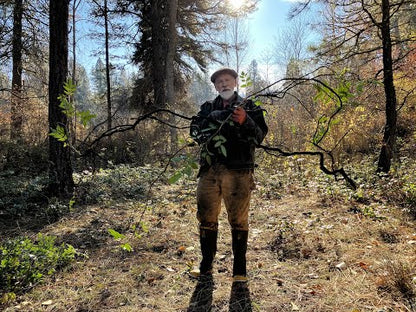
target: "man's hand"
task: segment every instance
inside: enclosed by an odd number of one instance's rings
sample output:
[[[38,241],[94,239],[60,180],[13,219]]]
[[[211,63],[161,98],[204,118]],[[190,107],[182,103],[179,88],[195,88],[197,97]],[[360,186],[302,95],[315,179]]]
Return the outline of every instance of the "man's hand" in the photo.
[[[232,119],[233,121],[238,123],[241,125],[245,122],[247,118],[247,114],[243,107],[236,107],[232,114]]]

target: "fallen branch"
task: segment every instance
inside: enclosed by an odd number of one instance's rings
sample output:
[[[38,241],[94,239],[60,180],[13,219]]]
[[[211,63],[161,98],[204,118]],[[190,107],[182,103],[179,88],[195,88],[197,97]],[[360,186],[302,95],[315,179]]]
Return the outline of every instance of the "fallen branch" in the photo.
[[[326,167],[324,161],[324,153],[320,152],[310,152],[306,151],[292,152],[286,152],[281,149],[277,147],[271,147],[263,145],[258,145],[257,148],[260,148],[266,151],[266,152],[271,151],[277,152],[282,156],[287,156],[285,157],[291,156],[302,155],[317,156],[319,157],[319,161],[320,169],[326,174],[336,176],[339,174],[344,178],[347,183],[353,190],[357,189],[356,183],[349,177],[343,168],[340,168],[335,170],[331,170]]]

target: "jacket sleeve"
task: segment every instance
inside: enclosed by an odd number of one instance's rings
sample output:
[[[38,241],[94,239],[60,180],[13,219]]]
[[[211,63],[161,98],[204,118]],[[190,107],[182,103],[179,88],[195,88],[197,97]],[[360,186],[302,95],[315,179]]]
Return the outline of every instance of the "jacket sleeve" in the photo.
[[[205,143],[208,139],[210,135],[208,129],[209,122],[208,120],[208,116],[212,109],[212,107],[211,102],[205,102],[201,107],[201,108],[197,115],[192,117],[192,120],[190,126],[190,136],[193,140],[199,144]]]

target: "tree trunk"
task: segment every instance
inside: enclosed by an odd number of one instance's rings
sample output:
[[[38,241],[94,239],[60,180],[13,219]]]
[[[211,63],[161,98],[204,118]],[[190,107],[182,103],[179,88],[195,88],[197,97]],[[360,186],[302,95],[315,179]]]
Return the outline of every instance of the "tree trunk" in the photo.
[[[109,37],[108,16],[108,5],[107,0],[104,0],[104,12],[105,34],[105,54],[106,60],[105,58],[106,72],[106,85],[107,93],[106,91],[107,99],[107,129],[111,129],[112,127],[112,113],[111,92],[110,71],[109,49]]]
[[[383,78],[386,101],[386,121],[381,151],[379,156],[377,172],[383,172],[388,173],[391,166],[391,161],[395,152],[397,129],[397,109],[396,111],[397,102],[394,84],[393,71],[392,50],[392,46],[390,28],[390,5],[389,0],[382,0],[382,13],[383,19],[381,25],[381,32],[383,48]]]
[[[153,86],[154,94],[155,108],[162,108],[166,107],[165,75],[166,75],[166,36],[164,28],[165,22],[163,17],[166,11],[166,0],[152,0],[151,11],[152,39],[152,52],[153,50],[152,63]]]
[[[169,109],[174,110],[175,108],[175,90],[174,85],[175,75],[174,64],[176,52],[177,42],[177,37],[176,26],[177,16],[178,0],[169,0],[168,21],[168,47],[166,59],[166,96],[167,104]],[[177,149],[177,136],[178,136],[176,128],[170,127],[171,149],[172,152]],[[176,124],[176,119],[174,115],[171,115],[169,118],[170,123],[174,125]]]
[[[13,27],[12,47],[13,45],[12,55],[13,62],[12,77],[11,109],[11,128],[10,137],[13,142],[22,142],[23,112],[22,85],[22,49],[23,51],[22,42],[22,25],[23,5],[22,0],[15,0],[13,16],[14,16]]]
[[[77,85],[76,72],[76,18],[76,12],[80,2],[77,2],[77,0],[74,0],[72,4],[72,52],[73,56],[72,71],[72,80],[75,85]],[[74,115],[71,126],[72,138],[72,144],[76,144],[77,132],[77,116],[75,113]],[[73,106],[74,104],[74,109],[76,109],[76,104],[74,100]]]
[[[49,52],[50,56],[49,65],[49,125],[50,129],[56,129],[58,125],[63,127],[67,133],[67,117],[59,106],[58,96],[64,92],[64,84],[67,78],[68,72],[68,22],[69,0],[50,0],[49,30],[50,34]],[[74,190],[74,184],[72,174],[71,156],[69,147],[65,147],[63,143],[52,137],[49,137],[49,186],[50,194],[59,198],[66,199],[71,198]]]

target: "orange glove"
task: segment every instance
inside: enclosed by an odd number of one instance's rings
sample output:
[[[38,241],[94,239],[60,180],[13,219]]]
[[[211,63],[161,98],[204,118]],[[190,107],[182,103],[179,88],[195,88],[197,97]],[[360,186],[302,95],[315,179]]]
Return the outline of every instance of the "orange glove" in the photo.
[[[233,111],[232,115],[232,119],[233,121],[238,123],[241,125],[245,122],[247,118],[247,114],[243,107],[238,107]]]

